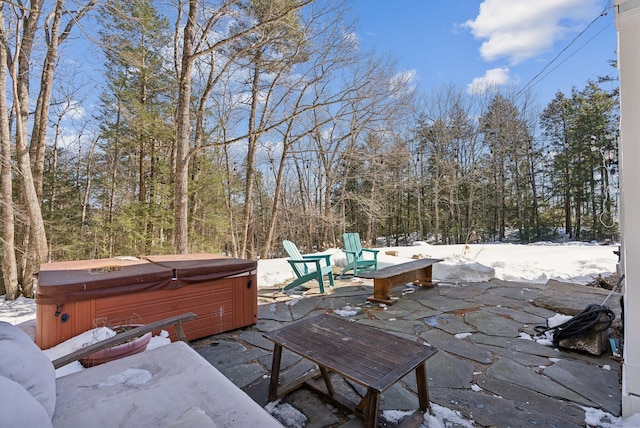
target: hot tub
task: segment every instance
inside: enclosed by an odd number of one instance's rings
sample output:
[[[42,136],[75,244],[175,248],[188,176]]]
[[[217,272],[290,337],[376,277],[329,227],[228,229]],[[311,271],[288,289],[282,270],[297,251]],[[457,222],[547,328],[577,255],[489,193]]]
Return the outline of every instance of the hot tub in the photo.
[[[98,325],[131,321],[147,323],[187,312],[195,312],[199,319],[183,324],[187,339],[192,340],[251,325],[257,323],[257,286],[256,279],[257,261],[226,257],[213,254],[191,254],[184,255],[150,256],[139,258],[116,258],[49,263],[41,265],[36,290],[36,342],[41,349],[47,349]],[[172,340],[178,339],[172,327],[169,331]]]

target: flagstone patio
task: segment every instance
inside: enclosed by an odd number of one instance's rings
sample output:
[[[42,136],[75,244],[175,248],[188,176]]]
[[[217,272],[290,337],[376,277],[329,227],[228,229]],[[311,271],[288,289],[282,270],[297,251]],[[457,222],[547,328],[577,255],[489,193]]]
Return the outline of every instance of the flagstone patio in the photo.
[[[323,296],[318,293],[317,287],[307,290],[302,298],[281,293],[274,289],[259,289],[259,322],[254,326],[214,336],[192,343],[198,352],[261,405],[267,404],[273,344],[261,334],[302,319],[329,312],[345,315],[356,307],[358,311],[348,319],[439,348],[439,352],[426,362],[431,402],[456,411],[479,426],[584,427],[585,407],[593,407],[619,417],[621,407],[620,364],[609,352],[599,357],[572,351],[555,349],[520,337],[520,333],[533,334],[535,325],[541,325],[559,309],[572,316],[590,304],[602,304],[609,291],[551,281],[544,285],[516,283],[497,280],[454,286],[443,284],[429,288],[405,286],[395,288],[391,294],[398,299],[392,306],[381,306],[365,301],[372,293],[371,280],[338,279],[333,291]],[[340,427],[347,428],[363,426],[360,419],[324,402],[310,391],[302,387],[281,399],[306,416],[306,427]],[[385,410],[414,410],[419,405],[412,372],[382,395],[381,405],[383,426],[396,426],[396,422],[384,421]],[[316,367],[313,363],[285,350],[282,356],[280,379],[284,383],[297,379]],[[356,384],[335,378],[338,391],[357,402],[366,392]],[[619,294],[615,293],[605,303],[620,317]]]

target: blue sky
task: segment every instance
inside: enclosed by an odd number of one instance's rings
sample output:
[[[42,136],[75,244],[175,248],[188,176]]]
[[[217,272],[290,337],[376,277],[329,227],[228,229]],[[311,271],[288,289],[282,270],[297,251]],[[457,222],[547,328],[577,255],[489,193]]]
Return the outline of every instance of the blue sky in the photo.
[[[537,101],[543,109],[559,90],[568,95],[574,85],[581,90],[589,80],[602,75],[617,75],[617,71],[608,64],[616,55],[616,34],[612,1],[603,0],[439,0],[353,0],[353,12],[359,19],[357,34],[363,49],[374,49],[380,54],[391,54],[397,61],[399,71],[415,72],[415,81],[425,93],[444,84],[453,84],[471,91],[481,91],[486,81],[519,91],[546,66],[542,80],[535,80],[530,88]],[[608,14],[600,16],[605,9]]]

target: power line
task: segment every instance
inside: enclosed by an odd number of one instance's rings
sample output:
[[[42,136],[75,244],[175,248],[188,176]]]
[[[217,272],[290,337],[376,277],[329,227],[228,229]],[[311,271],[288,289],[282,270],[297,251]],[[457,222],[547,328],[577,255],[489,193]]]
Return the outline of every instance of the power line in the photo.
[[[554,71],[568,60],[577,53],[583,48],[597,37],[603,32],[613,24],[609,24],[603,28],[597,33],[579,47],[568,56],[559,63],[553,68],[550,70],[536,82],[531,85],[532,88],[534,86],[541,81]],[[517,93],[520,94],[524,89]]]
[[[528,82],[521,90],[516,93],[516,96],[520,95],[523,92],[530,86],[534,85],[534,81],[544,73],[554,62],[558,60],[560,56],[570,48],[591,26],[601,18],[607,15],[609,11],[613,6],[611,0],[608,0],[607,4],[601,13],[597,16],[577,35],[572,39],[570,43],[566,46],[550,61],[532,78]],[[584,44],[573,53],[569,58],[577,52],[588,43],[596,37],[594,35],[588,42]],[[548,73],[539,80],[541,80],[550,73]],[[602,32],[601,30],[596,36]],[[564,63],[568,58],[563,61]],[[558,67],[555,67],[552,71]]]

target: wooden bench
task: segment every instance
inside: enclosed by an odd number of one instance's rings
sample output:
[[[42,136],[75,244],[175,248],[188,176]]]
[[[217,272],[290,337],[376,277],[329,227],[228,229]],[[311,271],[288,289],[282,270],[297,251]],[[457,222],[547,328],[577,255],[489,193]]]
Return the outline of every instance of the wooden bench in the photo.
[[[358,277],[372,279],[374,280],[374,295],[368,298],[369,301],[379,303],[392,304],[396,301],[391,298],[391,289],[396,286],[406,284],[411,282],[417,285],[426,286],[430,286],[434,285],[432,281],[432,264],[442,261],[442,259],[425,258],[390,266],[372,272],[358,273]]]

